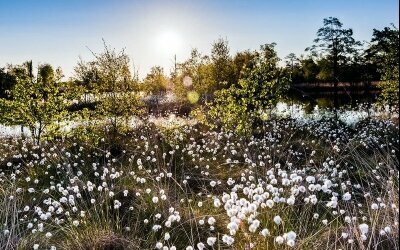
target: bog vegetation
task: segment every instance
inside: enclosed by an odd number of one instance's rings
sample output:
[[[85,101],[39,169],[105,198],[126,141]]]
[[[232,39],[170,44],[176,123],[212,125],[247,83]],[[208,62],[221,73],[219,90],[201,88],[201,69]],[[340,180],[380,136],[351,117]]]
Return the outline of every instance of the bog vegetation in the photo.
[[[398,249],[399,224],[399,141],[398,128],[399,32],[395,26],[373,31],[371,41],[365,45],[353,39],[353,31],[347,28],[336,18],[325,19],[306,55],[288,55],[281,64],[273,43],[261,45],[258,50],[230,54],[228,40],[220,39],[214,41],[210,55],[204,55],[194,49],[187,60],[176,64],[169,77],[160,66],[153,67],[144,79],[140,79],[124,50],[113,49],[104,42],[103,52],[94,52],[91,60],[77,62],[74,77],[64,82],[61,69],[45,64],[34,67],[32,61],[0,68],[0,125],[20,127],[19,136],[0,135],[0,249],[298,249]],[[380,92],[376,99],[355,107],[339,106],[338,85],[342,82],[368,82],[379,81]],[[331,82],[335,93],[324,107],[310,108],[308,104],[287,94],[295,83]]]

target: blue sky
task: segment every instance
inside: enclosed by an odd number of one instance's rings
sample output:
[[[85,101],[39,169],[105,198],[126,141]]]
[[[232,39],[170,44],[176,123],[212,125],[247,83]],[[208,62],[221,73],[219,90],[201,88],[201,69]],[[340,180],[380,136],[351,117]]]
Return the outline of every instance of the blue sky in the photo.
[[[256,49],[263,43],[277,42],[278,55],[282,58],[291,52],[301,55],[305,48],[311,45],[317,30],[322,24],[323,18],[331,16],[337,17],[343,22],[344,27],[353,28],[355,38],[362,41],[370,41],[373,28],[381,29],[393,23],[398,27],[399,14],[398,9],[399,5],[397,0],[255,0],[188,0],[184,1],[138,0],[34,0],[0,0],[0,68],[8,63],[18,64],[31,59],[37,64],[46,62],[62,68],[66,76],[72,76],[73,69],[80,56],[85,60],[92,59],[89,49],[100,52],[102,48],[102,37],[109,44],[117,49],[125,48],[132,61],[139,69],[140,75],[144,76],[152,65],[162,65],[168,74],[172,66],[175,53],[179,62],[187,58],[192,48],[197,48],[204,53],[209,53],[212,42],[220,37],[227,38],[232,52],[248,49]]]

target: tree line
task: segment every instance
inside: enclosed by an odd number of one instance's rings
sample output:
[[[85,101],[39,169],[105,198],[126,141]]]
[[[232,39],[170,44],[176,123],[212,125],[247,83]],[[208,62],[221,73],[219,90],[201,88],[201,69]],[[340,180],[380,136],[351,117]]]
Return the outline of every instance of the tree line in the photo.
[[[104,42],[104,50],[99,53],[92,52],[93,59],[89,61],[79,60],[74,70],[74,76],[66,81],[62,81],[63,76],[60,68],[55,69],[50,64],[41,64],[35,72],[31,61],[18,65],[8,65],[0,70],[0,122],[7,124],[19,124],[29,128],[38,141],[44,131],[57,131],[62,120],[83,117],[92,119],[105,118],[113,131],[118,132],[123,124],[127,124],[132,115],[141,115],[144,111],[143,96],[160,96],[168,90],[172,91],[180,102],[194,105],[207,110],[207,116],[216,118],[225,126],[234,127],[239,130],[247,130],[262,117],[269,116],[264,111],[284,97],[291,84],[301,83],[328,82],[333,84],[335,91],[334,102],[337,109],[337,87],[339,82],[368,82],[380,80],[381,93],[379,103],[398,109],[399,46],[399,29],[393,25],[386,27],[382,30],[373,29],[371,41],[364,44],[354,39],[352,29],[344,27],[336,17],[324,18],[322,27],[317,31],[315,39],[304,55],[297,56],[292,52],[282,60],[277,55],[274,43],[261,45],[258,50],[241,51],[231,55],[228,40],[220,38],[213,43],[210,54],[204,55],[196,49],[192,50],[188,59],[176,64],[169,76],[160,66],[153,67],[144,79],[139,79],[137,72],[130,65],[130,59],[124,50],[118,51],[111,48]]]

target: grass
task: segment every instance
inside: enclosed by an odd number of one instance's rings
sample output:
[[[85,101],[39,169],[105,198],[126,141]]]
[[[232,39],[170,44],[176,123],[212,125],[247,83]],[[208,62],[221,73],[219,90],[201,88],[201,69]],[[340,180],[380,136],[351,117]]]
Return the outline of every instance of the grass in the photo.
[[[158,247],[164,249],[201,249],[203,243],[206,249],[398,249],[399,182],[398,161],[398,125],[388,121],[364,120],[353,128],[343,124],[333,130],[332,121],[328,119],[317,122],[300,123],[290,119],[275,119],[262,124],[255,136],[245,137],[226,130],[211,129],[202,124],[167,127],[146,124],[118,135],[107,133],[103,128],[92,128],[90,134],[83,134],[81,129],[74,130],[67,137],[43,142],[38,146],[18,138],[2,139],[0,147],[0,222],[0,245],[5,249],[33,249],[36,243],[39,250],[53,247],[59,249],[153,249]],[[287,237],[291,230],[297,234],[292,247]],[[361,234],[359,226],[364,223],[368,225],[368,233]],[[273,221],[276,215],[281,216],[282,222],[279,226]],[[212,247],[206,243],[212,236],[217,238]],[[269,232],[268,237],[259,234],[265,227]],[[346,192],[352,195],[350,200],[342,200]],[[227,242],[225,234],[234,238],[234,243]],[[251,230],[250,225],[259,223],[255,230]],[[277,242],[279,236],[283,236],[283,244]],[[293,204],[288,204],[289,197],[294,199]],[[308,181],[308,177],[313,177],[316,181]],[[379,209],[372,209],[376,203]]]

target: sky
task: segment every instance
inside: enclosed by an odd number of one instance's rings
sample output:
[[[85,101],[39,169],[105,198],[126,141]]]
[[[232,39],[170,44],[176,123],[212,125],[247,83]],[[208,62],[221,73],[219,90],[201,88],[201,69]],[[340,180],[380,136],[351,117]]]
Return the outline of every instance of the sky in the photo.
[[[143,78],[151,67],[157,65],[164,67],[166,73],[170,72],[174,63],[174,54],[178,62],[183,61],[189,57],[191,49],[196,48],[204,54],[210,54],[212,42],[220,38],[227,38],[231,53],[248,49],[253,50],[266,43],[276,42],[278,55],[282,58],[292,52],[298,55],[305,53],[304,49],[311,45],[316,36],[316,32],[322,25],[324,18],[332,16],[339,18],[345,28],[353,28],[355,39],[368,42],[371,38],[373,28],[382,29],[392,23],[399,27],[399,2],[395,0],[213,0],[60,0],[0,0],[0,68],[9,63],[18,64],[31,59],[36,66],[42,63],[49,63],[56,67],[61,67],[66,77],[73,76],[75,66],[80,58],[87,61],[94,59],[90,51],[101,52],[103,47],[102,38],[113,48],[117,50],[124,49]]]

